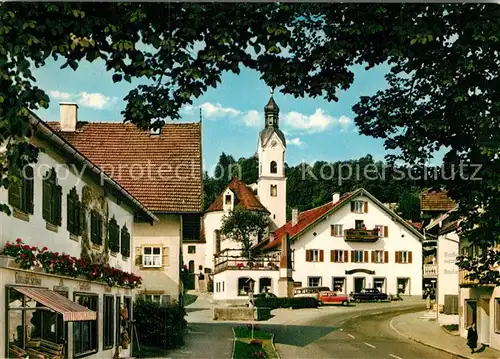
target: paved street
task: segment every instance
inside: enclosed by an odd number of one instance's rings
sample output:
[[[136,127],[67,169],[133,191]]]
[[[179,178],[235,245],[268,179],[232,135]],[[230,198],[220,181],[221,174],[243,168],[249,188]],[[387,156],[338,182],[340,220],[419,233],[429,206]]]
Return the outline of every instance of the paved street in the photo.
[[[262,328],[275,334],[275,342],[282,359],[308,358],[375,359],[384,358],[391,359],[450,359],[454,356],[407,339],[392,330],[390,326],[391,319],[402,314],[420,311],[424,308],[424,302],[417,300],[408,300],[398,303],[365,303],[350,307],[324,307],[319,309],[283,310],[272,311],[275,315],[270,321],[259,323]],[[239,324],[223,322],[207,322],[209,309],[203,299],[196,305],[188,307],[188,318],[190,332],[186,339],[186,346],[169,354],[170,358],[230,358],[232,351],[232,327]],[[205,318],[202,323],[195,320]]]

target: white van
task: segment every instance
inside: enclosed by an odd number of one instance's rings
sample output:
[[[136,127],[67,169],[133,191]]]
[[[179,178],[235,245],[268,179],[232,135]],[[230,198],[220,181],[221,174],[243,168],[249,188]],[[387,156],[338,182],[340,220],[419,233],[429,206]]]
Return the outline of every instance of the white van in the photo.
[[[321,287],[317,286],[319,287],[305,287],[295,288],[293,292],[295,298],[296,297],[312,297],[318,300],[319,298],[319,292],[324,291],[330,291],[330,287]]]

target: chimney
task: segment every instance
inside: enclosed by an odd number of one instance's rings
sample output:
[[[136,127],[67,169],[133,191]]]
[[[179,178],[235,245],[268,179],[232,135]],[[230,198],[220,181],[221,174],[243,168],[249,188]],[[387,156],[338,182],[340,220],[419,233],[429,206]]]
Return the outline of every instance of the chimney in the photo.
[[[299,212],[297,208],[293,208],[292,211],[292,226],[295,226],[298,222]]]
[[[78,118],[78,105],[75,103],[60,103],[60,130],[63,132],[76,132],[76,126]]]
[[[335,203],[339,201],[340,199],[340,193],[333,193],[332,198],[332,202]]]

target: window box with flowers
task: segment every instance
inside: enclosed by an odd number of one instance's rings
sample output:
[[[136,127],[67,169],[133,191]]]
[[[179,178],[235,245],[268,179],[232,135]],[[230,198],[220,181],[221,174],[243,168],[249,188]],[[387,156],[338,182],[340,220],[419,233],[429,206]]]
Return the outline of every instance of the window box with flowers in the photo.
[[[18,238],[15,243],[7,242],[3,250],[3,255],[12,258],[21,269],[36,271],[45,271],[46,273],[75,278],[79,278],[94,281],[106,283],[111,286],[118,286],[130,288],[138,288],[142,283],[142,278],[133,274],[125,272],[121,270],[100,264],[92,263],[85,259],[73,257],[67,254],[49,251],[47,247],[40,248],[23,244],[22,240]]]

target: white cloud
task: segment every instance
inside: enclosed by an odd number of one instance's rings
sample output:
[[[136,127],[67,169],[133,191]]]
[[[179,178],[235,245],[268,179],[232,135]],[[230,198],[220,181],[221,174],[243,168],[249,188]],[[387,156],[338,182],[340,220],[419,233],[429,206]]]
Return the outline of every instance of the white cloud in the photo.
[[[51,97],[57,100],[62,101],[72,101],[82,106],[91,108],[101,110],[109,106],[117,103],[119,99],[116,97],[109,97],[104,95],[100,93],[90,93],[84,92],[78,93],[71,93],[63,92],[56,90],[50,90],[49,93]]]
[[[341,129],[341,132],[347,132],[350,126],[352,125],[353,121],[352,119],[346,116],[342,115],[338,120],[339,125]]]
[[[57,91],[58,90],[51,90],[53,91],[49,91],[50,96],[58,100],[70,100],[74,95],[70,93]]]
[[[257,128],[261,126],[263,122],[263,118],[261,114],[258,111],[254,110],[250,110],[243,116],[243,120],[244,124],[248,127],[255,127]]]
[[[103,109],[108,103],[111,99],[108,97],[100,93],[93,93],[81,92],[80,95],[79,103],[83,106],[92,108],[97,109]]]
[[[202,114],[203,118],[212,119],[223,117],[234,117],[240,114],[240,111],[230,107],[224,107],[219,103],[213,104],[209,102],[206,102],[198,106],[186,105],[181,108],[181,113],[190,115],[198,113],[199,109],[202,108]]]
[[[290,133],[301,133],[310,134],[323,132],[337,125],[339,126],[341,132],[346,132],[352,124],[353,120],[343,114],[339,119],[328,114],[322,109],[318,107],[313,114],[307,115],[294,111],[289,112],[283,115],[283,120],[284,126],[288,129]]]
[[[287,144],[301,148],[304,148],[306,144],[298,137],[296,137],[287,140]]]

